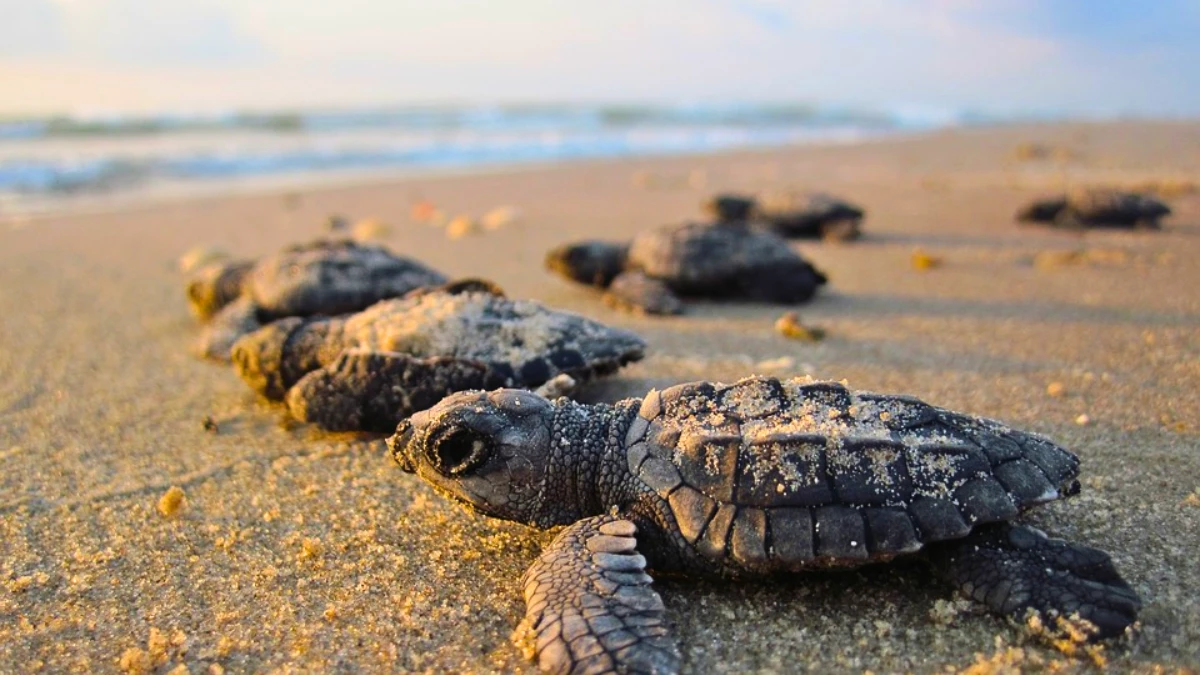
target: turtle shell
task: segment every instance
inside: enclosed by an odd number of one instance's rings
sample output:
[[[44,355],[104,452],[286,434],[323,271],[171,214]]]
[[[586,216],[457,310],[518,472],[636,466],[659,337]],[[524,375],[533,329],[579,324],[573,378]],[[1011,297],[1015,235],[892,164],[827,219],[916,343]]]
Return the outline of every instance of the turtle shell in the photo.
[[[394,255],[385,248],[348,241],[317,241],[287,248],[256,263],[244,283],[245,290],[253,299],[256,306],[269,316],[308,316],[317,314],[336,315],[360,310],[382,299],[401,296],[414,289],[446,283],[444,276],[414,260]]]
[[[719,295],[736,293],[744,279],[759,271],[790,269],[803,265],[803,260],[789,248],[787,241],[772,233],[753,229],[743,224],[729,223],[686,223],[657,228],[640,233],[631,241],[626,267],[667,283],[671,288],[683,294]]]
[[[1077,491],[1078,458],[1044,438],[1014,430],[998,422],[955,413],[906,397],[852,391],[838,383],[753,377],[728,385],[700,382],[680,385],[646,395],[627,437],[629,470],[667,503],[680,535],[700,556],[722,567],[755,571],[788,570],[816,566],[863,564],[917,551],[926,543],[963,537],[977,524],[1013,519],[1021,510]]]
[[[1069,211],[1082,222],[1092,224],[1135,225],[1141,221],[1157,219],[1170,214],[1170,208],[1157,199],[1142,194],[1106,189],[1077,190],[1067,194],[1066,200]]]
[[[380,302],[359,313],[331,322],[337,325],[329,331],[340,337],[331,355],[349,349],[402,353],[424,358],[442,356],[473,360],[488,364],[507,386],[535,387],[562,373],[580,379],[615,371],[621,365],[642,359],[646,343],[632,332],[603,324],[574,313],[554,310],[534,301],[511,299],[495,293],[476,290],[454,292],[438,289]]]
[[[785,237],[794,238],[820,238],[826,235],[825,226],[841,221],[860,221],[865,213],[860,207],[828,194],[820,193],[795,194],[785,192],[777,195],[768,195],[764,197],[760,206],[760,218],[768,223],[774,231]],[[848,239],[858,235],[856,227]]]

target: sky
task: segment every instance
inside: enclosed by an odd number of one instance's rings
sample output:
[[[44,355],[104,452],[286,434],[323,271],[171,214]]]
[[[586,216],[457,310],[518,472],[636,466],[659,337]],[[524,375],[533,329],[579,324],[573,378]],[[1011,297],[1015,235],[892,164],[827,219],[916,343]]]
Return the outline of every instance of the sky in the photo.
[[[1200,116],[1200,0],[495,0],[0,0],[0,114],[92,113],[403,105],[412,103],[597,102],[649,103],[778,101],[1009,112],[1061,112],[1089,115]]]

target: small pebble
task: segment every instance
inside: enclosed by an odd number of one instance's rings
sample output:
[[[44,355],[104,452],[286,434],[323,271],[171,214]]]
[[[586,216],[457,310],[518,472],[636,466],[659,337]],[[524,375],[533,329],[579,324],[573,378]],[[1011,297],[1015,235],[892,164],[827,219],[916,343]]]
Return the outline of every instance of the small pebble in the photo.
[[[410,213],[412,220],[423,223],[430,222],[434,219],[435,214],[441,213],[434,203],[428,200],[419,200],[412,205]]]
[[[825,330],[817,327],[806,326],[801,323],[796,312],[787,312],[777,319],[775,323],[775,331],[790,339],[808,342],[818,342],[826,336]]]
[[[391,228],[386,223],[374,218],[368,218],[358,221],[353,227],[352,238],[358,242],[382,239],[391,235]]]
[[[185,493],[183,489],[177,486],[171,486],[162,496],[158,502],[157,507],[161,515],[165,517],[171,517],[177,514],[181,510],[185,503]]]
[[[319,557],[324,552],[324,547],[320,539],[307,537],[302,540],[301,547],[302,545],[301,557],[305,559],[311,559]]]
[[[521,215],[520,211],[516,207],[510,206],[500,206],[488,211],[480,220],[480,225],[487,230],[495,230],[511,226],[519,220]]]
[[[118,660],[118,666],[122,671],[132,674],[150,673],[154,667],[153,660],[147,652],[137,647],[133,647],[126,650],[121,654]]]
[[[1052,397],[1062,397],[1065,393],[1065,386],[1060,382],[1055,381],[1050,383],[1047,387],[1047,394]]]
[[[921,249],[915,249],[911,256],[911,264],[914,269],[918,271],[927,271],[943,266],[943,259],[925,252]]]
[[[451,220],[446,226],[446,236],[451,239],[459,239],[477,233],[479,230],[478,224],[468,216],[464,215],[460,215]]]
[[[1075,422],[1077,425],[1084,426],[1090,424],[1090,417],[1086,414],[1081,414],[1075,418]]]

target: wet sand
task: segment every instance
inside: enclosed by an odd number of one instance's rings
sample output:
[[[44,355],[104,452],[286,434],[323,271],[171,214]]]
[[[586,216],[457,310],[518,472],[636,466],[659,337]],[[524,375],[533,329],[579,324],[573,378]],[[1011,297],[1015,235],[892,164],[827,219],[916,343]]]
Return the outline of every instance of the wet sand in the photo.
[[[1113,671],[1169,672],[1200,667],[1200,260],[1200,194],[1172,198],[1176,213],[1161,232],[1066,233],[1016,226],[1010,216],[1027,198],[1061,185],[1200,176],[1200,123],[1118,123],[955,131],[854,146],[819,146],[701,157],[594,162],[500,174],[432,178],[292,193],[204,199],[0,226],[0,657],[0,672],[264,672],[533,672],[508,637],[523,614],[518,578],[550,536],[468,514],[393,466],[378,439],[287,424],[280,408],[256,399],[230,369],[193,359],[188,348],[198,329],[188,312],[175,260],[196,244],[215,244],[239,255],[258,255],[319,234],[329,213],[378,218],[393,227],[383,242],[451,274],[489,276],[510,292],[636,330],[650,342],[649,358],[584,391],[586,400],[614,400],[692,378],[730,381],[754,372],[848,380],[856,388],[903,393],[1047,434],[1083,458],[1083,494],[1030,513],[1030,520],[1056,535],[1106,549],[1146,604],[1134,639],[1106,646],[1103,654]],[[1025,669],[1090,667],[963,603],[915,563],[747,585],[664,580],[659,586],[691,672],[931,672],[965,668],[1003,644],[1024,646]],[[594,293],[544,273],[541,256],[553,244],[580,237],[625,237],[645,227],[698,214],[699,199],[715,190],[791,187],[827,189],[866,206],[865,239],[851,245],[795,244],[832,278],[826,292],[798,312],[829,335],[817,344],[786,340],[772,329],[781,307],[696,303],[684,317],[653,319],[614,313]],[[409,217],[410,203],[420,196],[455,214],[514,204],[524,217],[506,228],[456,240]],[[1018,161],[1013,148],[1030,140],[1071,148],[1075,159]],[[942,262],[931,270],[913,269],[914,248]],[[159,503],[172,485],[184,491],[181,504]],[[1037,254],[1091,250],[1072,259]]]

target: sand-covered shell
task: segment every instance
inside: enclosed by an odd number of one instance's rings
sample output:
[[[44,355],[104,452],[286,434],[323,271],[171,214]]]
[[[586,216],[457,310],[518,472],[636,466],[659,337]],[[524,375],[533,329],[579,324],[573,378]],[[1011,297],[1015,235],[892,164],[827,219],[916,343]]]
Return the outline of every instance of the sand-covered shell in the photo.
[[[826,280],[824,275],[789,247],[786,241],[775,235],[740,225],[704,223],[685,223],[644,231],[633,239],[629,247],[626,269],[639,271],[652,278],[662,280],[680,295],[746,297],[751,299],[800,302],[810,299]]]
[[[386,430],[407,415],[435,404],[441,397],[459,390],[504,387],[535,388],[562,376],[575,383],[606,374],[643,357],[646,343],[634,333],[532,301],[507,298],[488,282],[469,280],[431,289],[420,289],[401,298],[382,301],[363,311],[341,317],[304,320],[295,317],[277,321],[243,337],[233,347],[234,368],[248,385],[269,399],[286,399],[293,416],[332,429],[368,428]]]
[[[396,255],[385,248],[346,240],[319,240],[292,246],[257,260],[214,263],[201,268],[192,275],[186,291],[193,313],[209,323],[196,348],[201,356],[227,361],[233,341],[264,323],[281,318],[345,314],[363,309],[380,300],[397,297],[415,289],[446,283],[442,274],[414,260]]]
[[[929,543],[964,537],[975,525],[1011,519],[1024,509],[1077,491],[1078,460],[1074,455],[1039,436],[1015,430],[999,422],[950,412],[908,397],[851,391],[839,383],[752,377],[730,385],[697,382],[647,394],[627,435],[629,469],[668,503],[680,534],[704,557],[723,567],[748,570],[858,564],[916,552]]]
[[[865,211],[859,206],[839,197],[823,192],[801,192],[788,190],[766,193],[758,197],[735,194],[718,194],[704,204],[705,209],[721,222],[758,222],[783,237],[844,241],[858,238],[861,234],[861,224]]]
[[[1171,213],[1170,207],[1154,197],[1134,192],[1103,188],[1085,188],[1070,191],[1065,194],[1037,199],[1019,210],[1016,217],[1018,221],[1050,224],[1061,227],[1076,228],[1099,227],[1156,229],[1160,228],[1160,220]]]

